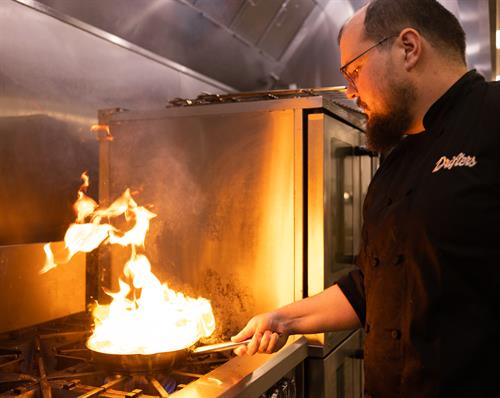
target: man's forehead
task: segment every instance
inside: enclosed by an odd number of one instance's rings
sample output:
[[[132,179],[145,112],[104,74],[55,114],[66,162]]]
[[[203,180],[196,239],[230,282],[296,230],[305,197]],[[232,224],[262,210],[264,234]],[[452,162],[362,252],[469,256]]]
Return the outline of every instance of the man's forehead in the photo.
[[[344,25],[340,42],[340,47],[342,56],[346,56],[350,48],[354,51],[358,46],[366,40],[364,36],[364,20],[366,12],[366,7],[364,7],[357,11]]]
[[[362,38],[364,30],[364,21],[366,13],[366,8],[364,7],[359,10],[348,20],[346,22],[343,28],[342,39],[348,39],[353,38],[358,40]]]

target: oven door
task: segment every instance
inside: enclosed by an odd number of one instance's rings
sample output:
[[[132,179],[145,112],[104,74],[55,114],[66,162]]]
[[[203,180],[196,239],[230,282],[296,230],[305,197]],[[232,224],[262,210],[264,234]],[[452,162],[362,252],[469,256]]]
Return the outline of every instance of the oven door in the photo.
[[[362,331],[358,330],[352,334],[342,342],[326,356],[322,358],[308,358],[306,361],[306,371],[305,375],[306,385],[306,396],[318,398],[361,398],[363,395],[363,369],[362,352],[361,348],[362,344]]]
[[[314,295],[333,285],[337,280],[355,268],[356,258],[360,245],[362,218],[362,205],[370,181],[377,167],[377,158],[371,153],[364,149],[365,137],[361,131],[326,113],[308,114],[307,135],[307,217],[306,221],[307,229],[307,277],[305,285],[306,296]],[[311,397],[361,397],[362,387],[361,361],[350,357],[353,352],[360,353],[362,348],[362,330],[324,333],[308,336],[309,344],[309,357],[306,364],[306,390]]]
[[[364,135],[358,130],[324,113],[308,114],[307,137],[307,186],[306,190],[307,216],[307,271],[306,296],[317,294],[333,284],[343,275],[353,269],[356,253],[359,248],[363,194],[366,190],[362,185],[366,179],[362,178],[362,173],[371,175],[371,170],[366,170],[367,163],[358,154],[357,148],[364,144]]]
[[[355,256],[359,250],[362,218],[362,203],[367,190],[367,186],[373,173],[372,160],[369,156],[364,156],[368,152],[359,150],[365,144],[365,138],[361,131],[325,113],[308,114],[307,135],[307,186],[306,190],[307,216],[305,222],[307,226],[307,248],[306,279],[304,285],[304,296],[312,296],[331,286],[341,277],[355,268]],[[347,337],[351,331],[309,336],[310,343],[315,347],[310,354],[324,357],[341,341]]]

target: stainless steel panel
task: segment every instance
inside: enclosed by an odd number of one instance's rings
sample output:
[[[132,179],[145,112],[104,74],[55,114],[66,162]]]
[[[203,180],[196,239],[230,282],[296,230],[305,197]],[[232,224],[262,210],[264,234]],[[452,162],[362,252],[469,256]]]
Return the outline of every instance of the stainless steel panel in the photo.
[[[230,26],[230,28],[252,43],[257,44],[279,12],[284,2],[283,0],[247,0],[242,8]]]
[[[363,376],[362,361],[356,358],[362,346],[362,332],[359,330],[352,334],[337,348],[324,358],[308,358],[306,361],[306,394],[308,397],[321,398],[361,398],[363,395]]]
[[[236,16],[243,5],[247,1],[243,0],[233,0],[229,1],[225,0],[193,0],[192,3],[198,8],[204,12],[209,16],[214,19],[227,26],[229,26]]]
[[[281,378],[303,362],[307,355],[307,342],[305,338],[296,336],[290,339],[289,343],[279,352],[272,354],[257,354],[252,357],[237,357],[232,359],[178,392],[171,395],[176,398],[187,398],[200,397],[204,398],[227,397],[242,398],[259,397],[277,382]],[[302,395],[297,395],[296,398],[302,398]]]
[[[304,162],[305,154],[303,129],[304,131],[303,120],[303,112],[296,111],[294,117],[295,117],[294,144],[294,166],[295,170],[294,185],[294,201],[295,205],[294,216],[294,241],[295,281],[295,288],[294,301],[304,298],[304,255],[304,203],[305,199],[304,190]]]
[[[315,0],[316,3],[322,7],[325,7],[330,0]]]
[[[354,196],[354,163],[360,160],[352,156],[354,147],[359,146],[364,138],[359,131],[324,114],[310,114],[308,118],[308,259],[308,295],[317,294],[327,287],[332,285],[340,275],[350,268],[353,262],[353,234],[354,208],[362,199]]]
[[[219,20],[213,17],[197,4],[183,0],[152,0],[148,1],[124,0],[87,0],[83,3],[79,0],[41,0],[44,4],[53,7],[61,12],[85,22],[125,40],[201,74],[212,78],[238,90],[250,90],[260,87],[266,88],[268,74],[276,67],[275,62],[268,56],[263,56],[259,49]],[[199,91],[217,92],[221,91],[213,88],[207,88]],[[168,97],[186,96],[175,94]]]
[[[328,156],[327,146],[325,149],[324,126],[325,115],[321,113],[308,115],[307,124],[307,226],[307,292],[307,296],[311,296],[320,292],[325,288],[328,271],[326,270],[325,257],[326,243],[324,239],[325,233],[325,182],[324,178],[325,164],[325,156]]]
[[[27,116],[6,117],[0,118],[0,174],[2,181],[2,188],[0,192],[0,245],[6,245],[63,240],[66,229],[75,217],[72,205],[76,198],[77,190],[81,184],[80,175],[84,170],[90,169],[91,178],[97,177],[93,169],[97,162],[97,142],[93,140],[84,142],[74,133],[79,129],[75,124],[44,115],[31,115]],[[96,186],[90,193],[97,193]]]
[[[302,25],[307,17],[315,7],[315,3],[311,0],[289,0],[282,8],[261,40],[259,46],[265,51],[276,59],[280,59]]]
[[[119,194],[127,187],[139,192],[137,199],[140,203],[150,205],[158,217],[152,220],[151,230],[146,242],[146,250],[152,260],[154,272],[171,286],[192,295],[200,295],[211,299],[218,324],[217,333],[228,336],[244,325],[251,315],[294,301],[295,297],[296,276],[300,276],[303,264],[296,252],[296,222],[302,223],[296,201],[295,182],[302,166],[296,157],[296,136],[302,133],[294,109],[272,111],[207,114],[194,114],[188,117],[167,115],[176,114],[176,108],[159,113],[153,118],[146,113],[134,112],[118,114],[110,119],[111,134],[115,137],[109,144],[109,167],[108,186],[111,199]],[[117,281],[123,265],[118,254],[113,252],[113,280]],[[203,110],[212,107],[196,107]],[[226,109],[235,108],[227,104]]]
[[[61,239],[67,226],[74,219],[71,207],[80,184],[79,177],[82,171],[88,170],[94,183],[90,190],[97,192],[98,144],[94,135],[89,132],[90,126],[97,122],[96,109],[116,106],[133,107],[137,109],[162,107],[174,96],[195,96],[202,91],[227,91],[227,87],[190,70],[85,24],[50,10],[38,2],[26,0],[22,2],[4,0],[0,5],[0,51],[2,55],[0,66],[0,175],[2,182],[0,193],[0,209],[3,215],[0,221],[0,245],[19,243],[38,242]],[[6,309],[17,308],[6,315],[4,329],[30,325],[85,309],[85,275],[80,268],[69,265],[39,278],[34,262],[44,265],[40,255],[34,253],[31,245],[20,245],[13,248],[2,248],[2,276],[0,283],[2,294],[2,323]]]
[[[2,88],[0,95],[0,173],[4,186],[0,194],[0,210],[5,215],[0,222],[0,245],[60,240],[73,216],[71,205],[74,200],[81,172],[88,170],[93,181],[97,174],[98,148],[95,136],[89,131],[92,124],[97,122],[96,108],[118,105],[139,109],[163,106],[173,96],[197,95],[201,91],[218,89],[165,65],[157,56],[155,60],[119,46],[98,35],[96,31],[86,31],[83,24],[77,30],[73,25],[54,18],[40,11],[12,1],[4,1],[0,8],[0,50],[3,54],[0,69]]]
[[[0,152],[0,173],[4,186],[0,194],[0,208],[5,215],[0,222],[0,244],[38,242],[61,239],[68,224],[73,218],[72,206],[79,183],[79,176],[85,170],[89,170],[92,180],[97,174],[97,142],[89,130],[91,125],[97,122],[96,108],[118,105],[138,108],[162,107],[173,96],[195,95],[202,91],[217,88],[175,71],[169,67],[151,59],[97,36],[97,32],[87,32],[52,17],[16,2],[6,1],[0,6],[0,50],[3,54],[0,75],[2,90],[0,94]]]
[[[25,327],[59,318],[68,315],[84,311],[86,303],[85,292],[85,254],[76,255],[68,264],[56,268],[42,275],[38,274],[45,262],[45,255],[43,249],[43,243],[19,246],[0,246],[0,278],[1,282],[0,295],[0,333],[16,330]],[[59,242],[54,246],[55,250],[62,247],[63,243]]]
[[[340,61],[340,52],[337,40],[339,29],[348,18],[354,13],[355,9],[348,0],[336,0],[328,2],[324,7],[316,7],[306,20],[302,29],[297,32],[296,38],[282,58],[283,66],[279,73],[281,80],[302,87],[314,87],[347,84],[339,71]]]

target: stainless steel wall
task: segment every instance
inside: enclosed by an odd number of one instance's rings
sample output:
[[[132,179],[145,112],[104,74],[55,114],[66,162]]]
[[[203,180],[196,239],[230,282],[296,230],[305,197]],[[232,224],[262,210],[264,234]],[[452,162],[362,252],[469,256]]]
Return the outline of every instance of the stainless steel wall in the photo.
[[[0,155],[0,175],[2,182],[0,193],[0,210],[4,216],[0,218],[0,245],[55,240],[61,239],[66,227],[73,217],[71,205],[75,198],[81,172],[87,169],[96,182],[98,161],[96,139],[90,132],[90,126],[97,122],[97,109],[118,107],[141,109],[162,107],[173,97],[193,97],[204,91],[216,92],[227,91],[231,88],[87,25],[47,10],[37,2],[27,1],[23,3],[6,0],[0,3]]]
[[[38,273],[45,263],[43,244],[32,244],[20,246],[0,246],[0,333],[9,332],[86,310],[86,298],[85,279],[86,271],[84,254],[78,254],[66,265],[41,275]],[[63,245],[59,242],[51,247],[55,250],[61,250]]]
[[[37,2],[1,0],[0,8],[0,213],[0,333],[86,310],[85,257],[79,257],[77,262],[59,267],[42,276],[38,274],[44,263],[42,245],[34,242],[61,240],[68,225],[74,218],[71,206],[75,199],[82,171],[88,170],[92,181],[91,192],[97,198],[98,144],[89,127],[97,121],[97,109],[110,107],[161,108],[173,97],[193,97],[203,91],[226,92],[231,88],[85,24],[46,9]]]

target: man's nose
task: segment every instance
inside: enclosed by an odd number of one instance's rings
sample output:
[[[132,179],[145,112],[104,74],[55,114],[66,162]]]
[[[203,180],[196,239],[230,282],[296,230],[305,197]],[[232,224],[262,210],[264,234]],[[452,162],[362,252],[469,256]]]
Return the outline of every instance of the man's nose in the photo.
[[[350,99],[355,99],[359,97],[359,95],[355,87],[350,83],[348,83],[347,86],[346,93],[345,91],[346,96]]]

